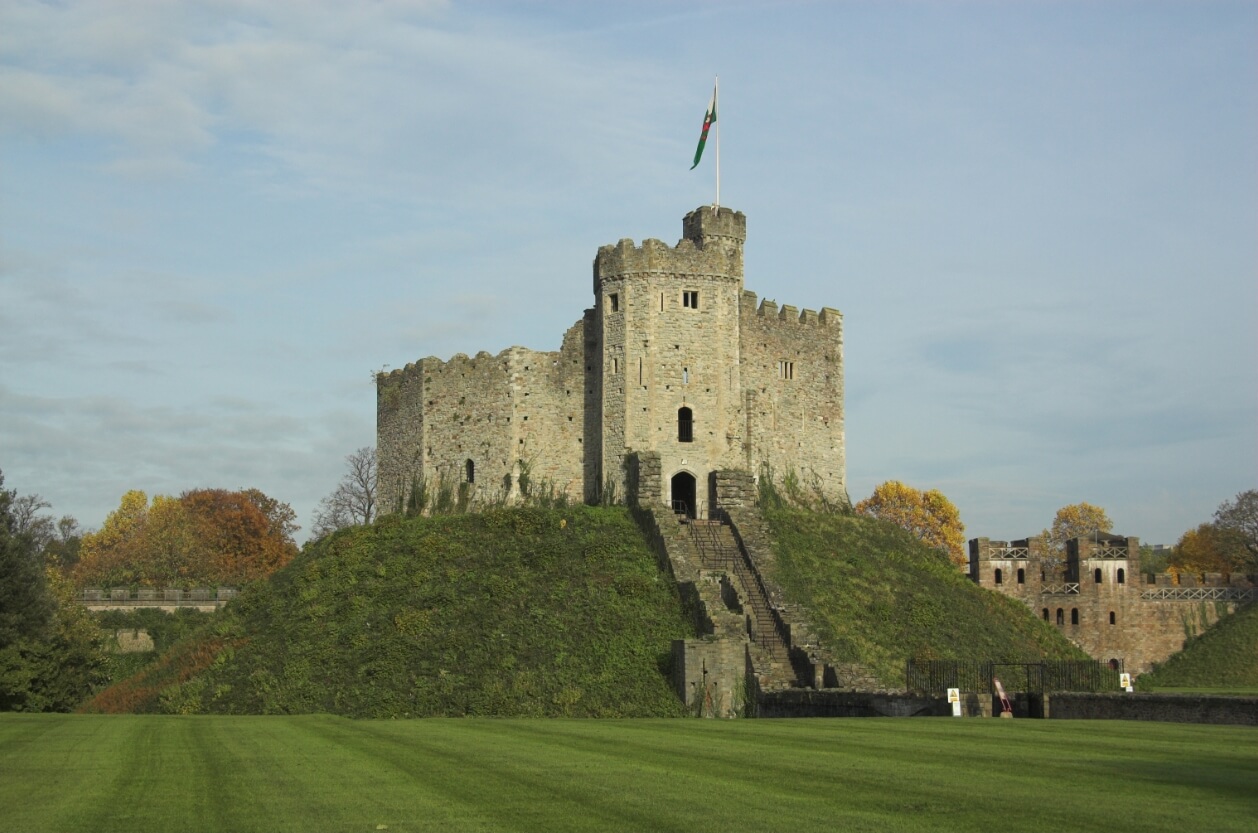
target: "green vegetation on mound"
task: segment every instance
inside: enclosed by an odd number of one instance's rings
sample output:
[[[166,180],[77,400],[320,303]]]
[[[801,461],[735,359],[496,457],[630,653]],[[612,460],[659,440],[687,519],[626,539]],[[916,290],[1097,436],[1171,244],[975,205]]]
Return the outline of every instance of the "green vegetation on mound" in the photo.
[[[1190,639],[1182,650],[1155,667],[1153,671],[1136,679],[1141,690],[1167,689],[1207,691],[1213,689],[1244,691],[1258,689],[1258,605],[1251,604],[1222,619],[1203,633]]]
[[[839,661],[864,664],[889,686],[902,687],[907,658],[1015,661],[1046,659],[1088,660],[1088,656],[1019,601],[977,587],[948,560],[944,552],[929,547],[900,528],[886,522],[860,516],[768,507],[763,510],[773,536],[781,586],[792,601],[805,605],[822,642]]]
[[[268,581],[252,586],[199,635],[180,643],[144,675],[99,694],[88,710],[252,714],[324,712],[361,717],[463,715],[530,716],[672,716],[683,711],[667,680],[671,640],[691,636],[673,585],[661,572],[626,509],[573,506],[562,510],[518,509],[431,518],[386,517],[372,526],[351,528],[319,541]],[[143,694],[122,695],[128,685]]]
[[[182,608],[171,614],[157,608],[140,608],[129,610],[109,610],[91,614],[97,625],[108,634],[108,639],[113,640],[118,631],[146,631],[155,645],[152,651],[125,653],[110,652],[106,658],[105,669],[112,684],[135,675],[154,663],[170,648],[182,639],[205,627],[212,619],[215,614],[191,608]]]

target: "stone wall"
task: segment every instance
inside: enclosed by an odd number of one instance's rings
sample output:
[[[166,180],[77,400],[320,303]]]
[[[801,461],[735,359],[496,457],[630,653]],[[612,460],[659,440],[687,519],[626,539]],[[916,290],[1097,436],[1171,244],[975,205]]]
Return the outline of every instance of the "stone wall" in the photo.
[[[767,465],[778,478],[793,470],[807,490],[818,489],[829,501],[846,503],[843,385],[843,351],[841,315],[834,309],[823,308],[820,314],[767,300],[757,305],[757,294],[745,290],[740,299],[740,346],[745,418],[745,468],[758,473]]]
[[[707,514],[707,476],[714,468],[739,465],[742,449],[739,365],[739,297],[742,285],[742,241],[745,236],[745,219],[739,211],[704,209],[691,212],[683,222],[684,237],[674,248],[651,238],[636,246],[629,239],[600,249],[594,264],[596,294],[603,324],[603,388],[604,440],[602,464],[605,478],[619,476],[626,452],[651,451],[660,454],[665,505],[683,496],[672,494],[673,477],[683,473],[695,479],[696,514]],[[687,429],[681,426],[683,410],[690,417]]]
[[[1133,720],[1215,724],[1258,725],[1258,697],[1240,697],[1199,695],[1084,693],[1056,693],[1044,696],[1046,716],[1052,719],[1088,719]]]
[[[689,710],[697,716],[727,718],[743,716],[746,706],[746,639],[709,637],[699,639],[677,640],[673,641],[673,668],[675,689]]]
[[[1147,584],[1140,572],[1138,538],[1104,535],[1097,540],[1072,539],[1063,558],[1053,558],[1042,539],[1033,537],[1009,542],[980,538],[970,540],[969,576],[979,585],[1019,599],[1092,657],[1103,662],[1120,663],[1129,673],[1140,674],[1179,651],[1188,637],[1204,630],[1237,607],[1234,601],[1206,601],[1145,598],[1145,591],[1164,583]]]
[[[711,508],[711,472],[735,469],[757,472],[763,463],[781,472],[792,471],[835,501],[846,501],[843,429],[842,329],[838,312],[826,307],[819,313],[766,303],[756,307],[756,295],[742,291],[746,216],[726,208],[703,207],[687,214],[676,247],[651,238],[636,246],[630,239],[600,248],[593,264],[595,303],[565,335],[559,352],[538,352],[515,346],[498,354],[456,355],[447,362],[430,357],[377,377],[379,504],[383,513],[404,509],[412,482],[421,477],[431,495],[442,482],[473,501],[518,500],[521,473],[579,500],[623,502],[629,490],[626,458],[635,452],[658,454],[660,490],[650,496],[666,507],[684,496],[691,513],[703,518]]]

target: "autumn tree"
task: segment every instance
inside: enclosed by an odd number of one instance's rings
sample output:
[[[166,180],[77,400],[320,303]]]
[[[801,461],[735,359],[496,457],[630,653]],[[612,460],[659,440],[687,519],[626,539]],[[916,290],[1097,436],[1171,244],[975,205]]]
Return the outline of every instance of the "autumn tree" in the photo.
[[[1211,523],[1203,523],[1195,529],[1185,532],[1175,546],[1168,566],[1172,572],[1196,574],[1208,572],[1229,573],[1243,569],[1248,561],[1248,553],[1240,537],[1234,530]]]
[[[247,492],[231,492],[220,489],[202,489],[185,492],[179,499],[194,519],[200,541],[200,552],[205,570],[222,583],[239,583],[264,578],[290,561],[298,551],[291,537],[274,528],[273,521]]]
[[[1113,525],[1104,508],[1083,502],[1059,508],[1055,516],[1050,530],[1046,531],[1045,535],[1050,550],[1059,554],[1065,553],[1066,541],[1078,537],[1085,537],[1098,532],[1103,533],[1111,532]]]
[[[201,489],[184,492],[177,498],[156,495],[150,505],[143,491],[126,492],[119,509],[111,513],[100,531],[84,536],[74,575],[78,583],[181,585],[192,583],[233,584],[263,578],[289,561],[296,554],[294,513],[290,507],[255,489],[240,490]]]
[[[83,536],[80,548],[80,558],[72,574],[78,583],[131,584],[139,579],[137,568],[146,560],[144,534],[148,513],[148,498],[145,492],[131,489],[122,496],[119,507],[108,515],[100,530]]]
[[[346,457],[347,469],[345,475],[332,493],[322,499],[313,519],[312,533],[317,538],[346,527],[371,523],[377,515],[376,497],[377,491],[377,461],[375,448],[362,447]]]
[[[880,484],[870,497],[855,505],[855,512],[888,521],[905,529],[928,545],[945,551],[953,563],[962,566],[968,562],[962,545],[964,528],[957,509],[942,492],[936,489],[921,491],[898,481],[891,480]]]

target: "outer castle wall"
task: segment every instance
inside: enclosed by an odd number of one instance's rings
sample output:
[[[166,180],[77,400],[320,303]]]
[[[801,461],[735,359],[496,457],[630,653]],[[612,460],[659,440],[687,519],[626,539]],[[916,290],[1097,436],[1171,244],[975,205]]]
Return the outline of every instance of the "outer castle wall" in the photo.
[[[1080,537],[1069,541],[1064,555],[1051,554],[1042,538],[1035,537],[1008,542],[979,538],[970,540],[970,578],[979,585],[1019,599],[1095,659],[1105,662],[1119,660],[1127,672],[1142,674],[1180,650],[1188,636],[1199,633],[1236,608],[1240,594],[1249,593],[1247,580],[1232,586],[1220,578],[1213,582],[1215,593],[1190,591],[1213,589],[1183,587],[1184,592],[1157,593],[1158,589],[1172,590],[1169,576],[1156,576],[1152,582],[1140,571],[1138,538],[1102,534],[1098,541]],[[1217,599],[1192,598],[1214,595]]]

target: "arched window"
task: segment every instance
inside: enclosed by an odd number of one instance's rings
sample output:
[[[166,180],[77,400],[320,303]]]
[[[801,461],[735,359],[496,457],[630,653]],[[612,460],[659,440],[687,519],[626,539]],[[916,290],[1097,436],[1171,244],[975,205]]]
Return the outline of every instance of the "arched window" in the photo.
[[[1124,568],[1119,568],[1117,571],[1117,584],[1125,584],[1125,572]]]
[[[688,443],[693,441],[693,417],[692,410],[688,407],[681,407],[678,412],[678,441]]]
[[[475,473],[475,468],[473,460],[467,459],[465,464],[466,476],[466,482],[470,483],[474,483]]]
[[[1117,671],[1120,667],[1120,661],[1116,658],[1111,658],[1108,663],[1109,670]]]
[[[1071,625],[1079,625],[1079,612],[1077,608],[1072,608],[1071,613]]]
[[[1020,567],[1017,571],[1017,584],[1025,584],[1025,569]]]
[[[1102,583],[1102,571],[1099,567],[1094,570],[1094,583],[1098,584]]]
[[[1109,625],[1116,625],[1116,615],[1114,611],[1109,611]]]
[[[1042,612],[1043,620],[1047,622],[1050,618],[1050,613],[1048,608],[1044,608]]]
[[[1062,608],[1058,608],[1056,612],[1056,625],[1064,625],[1064,612]]]
[[[996,568],[994,572],[994,582],[997,586],[1003,584],[1003,572],[1001,568]]]

